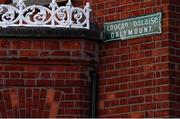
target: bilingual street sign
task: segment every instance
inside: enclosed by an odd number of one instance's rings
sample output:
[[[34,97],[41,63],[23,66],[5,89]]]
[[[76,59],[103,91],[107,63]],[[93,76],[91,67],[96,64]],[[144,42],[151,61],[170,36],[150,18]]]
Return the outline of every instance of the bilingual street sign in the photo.
[[[138,17],[125,20],[118,21],[107,23],[104,24],[104,41],[106,42],[116,40],[124,40],[132,38],[140,37],[144,36],[157,34],[161,34],[162,30],[161,23],[162,18],[162,14],[160,12],[158,13],[157,13],[149,15]]]

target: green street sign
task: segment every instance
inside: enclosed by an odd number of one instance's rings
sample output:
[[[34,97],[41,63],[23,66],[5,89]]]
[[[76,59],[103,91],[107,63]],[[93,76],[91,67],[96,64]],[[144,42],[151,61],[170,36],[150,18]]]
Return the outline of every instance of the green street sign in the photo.
[[[107,23],[104,24],[104,41],[106,42],[116,40],[124,40],[132,38],[140,37],[144,36],[157,34],[161,34],[162,30],[161,23],[162,18],[162,14],[160,13],[157,13],[149,15],[133,18],[125,20],[118,21]]]

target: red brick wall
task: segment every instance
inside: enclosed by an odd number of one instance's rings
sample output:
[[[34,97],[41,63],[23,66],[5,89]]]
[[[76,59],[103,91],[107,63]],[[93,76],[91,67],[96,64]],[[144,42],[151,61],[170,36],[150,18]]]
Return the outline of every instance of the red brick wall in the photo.
[[[89,114],[90,98],[90,82],[89,71],[96,68],[94,62],[98,60],[98,54],[99,52],[99,65],[98,69],[99,79],[99,84],[98,117],[180,117],[180,108],[179,98],[180,88],[179,82],[180,78],[179,41],[179,16],[180,4],[179,0],[96,0],[73,1],[76,6],[81,5],[88,1],[92,3],[92,21],[97,23],[101,30],[103,27],[103,23],[108,22],[160,12],[162,12],[162,25],[163,33],[159,35],[149,36],[121,41],[115,41],[101,44],[98,52],[98,44],[82,40],[42,40],[43,39],[32,40],[2,39],[0,42],[0,68],[1,72],[0,77],[0,82],[2,89],[0,92],[1,97],[0,101],[1,105],[0,112],[2,117],[25,117],[40,117],[39,114],[43,117],[87,117]],[[35,101],[39,101],[38,106],[35,105]],[[35,107],[28,113],[33,106]],[[33,98],[39,95],[37,99]]]
[[[60,39],[25,39],[15,38],[17,39],[0,38],[0,84],[1,88],[0,93],[0,104],[4,106],[0,106],[0,117],[88,117],[90,112],[90,84],[91,84],[90,80],[89,71],[94,69],[97,58],[98,46],[96,42],[86,40],[82,39]]]
[[[3,4],[6,3],[11,3],[13,1],[11,0],[0,0],[1,5],[3,2]]]
[[[99,111],[98,110],[99,117],[170,117],[170,87],[169,50],[169,5],[168,0],[113,0],[109,1],[99,0],[94,0],[93,6],[95,18],[101,27],[104,22],[113,21],[150,14],[158,12],[162,12],[162,26],[163,32],[161,35],[149,36],[121,41],[115,41],[106,43],[101,45],[100,50],[99,74],[100,78],[99,83],[99,101],[98,105]]]
[[[170,32],[170,66],[170,73],[171,79],[170,77],[171,85],[171,101],[170,105],[171,109],[171,115],[173,115],[175,117],[180,117],[180,95],[179,97],[180,91],[180,48],[180,34],[179,36],[180,30],[180,25],[179,21],[180,15],[180,1],[176,0],[172,1],[169,2],[171,2],[170,7],[171,12],[170,15],[170,25],[171,23]]]

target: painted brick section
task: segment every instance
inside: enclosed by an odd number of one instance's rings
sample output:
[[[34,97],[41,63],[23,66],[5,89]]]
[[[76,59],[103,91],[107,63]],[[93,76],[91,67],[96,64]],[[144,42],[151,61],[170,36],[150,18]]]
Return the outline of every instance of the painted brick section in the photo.
[[[104,22],[108,22],[120,20],[155,13],[162,12],[162,25],[163,33],[160,35],[150,36],[132,39],[121,41],[115,41],[106,43],[101,45],[100,49],[99,80],[99,96],[98,111],[99,117],[131,117],[135,118],[150,117],[170,117],[170,80],[169,57],[169,28],[169,8],[170,4],[168,0],[113,0],[109,1],[99,0],[93,0],[93,4],[94,12],[95,19],[101,28],[102,28]]]
[[[90,41],[83,39],[60,39],[62,40],[57,39],[55,40],[51,39],[47,40],[41,39],[4,39],[0,38],[0,53],[4,55],[0,55],[0,85],[1,87],[0,94],[2,94],[0,101],[2,105],[0,109],[0,116],[3,117],[13,118],[14,117],[37,117],[41,118],[54,117],[89,117],[90,113],[90,91],[91,83],[89,73],[89,71],[93,70],[96,65],[98,58],[98,44],[94,41]]]

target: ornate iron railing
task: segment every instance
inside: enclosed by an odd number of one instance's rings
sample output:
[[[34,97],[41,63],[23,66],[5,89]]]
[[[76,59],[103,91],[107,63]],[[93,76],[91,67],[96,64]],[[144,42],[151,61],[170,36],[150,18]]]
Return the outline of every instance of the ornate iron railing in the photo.
[[[64,6],[59,7],[56,1],[57,0],[52,0],[52,1],[49,6],[49,8],[44,6],[38,5],[36,5],[26,6],[23,0],[19,0],[19,1],[16,5],[16,7],[9,5],[1,4],[0,7],[0,26],[2,27],[15,26],[19,26],[38,27],[50,27],[54,28],[59,27],[72,28],[70,27],[77,28],[84,28],[89,29],[90,27],[89,19],[90,17],[90,11],[91,11],[89,2],[88,4],[87,2],[86,5],[83,9],[78,7],[73,7],[72,4],[71,0],[68,0],[68,3]]]

